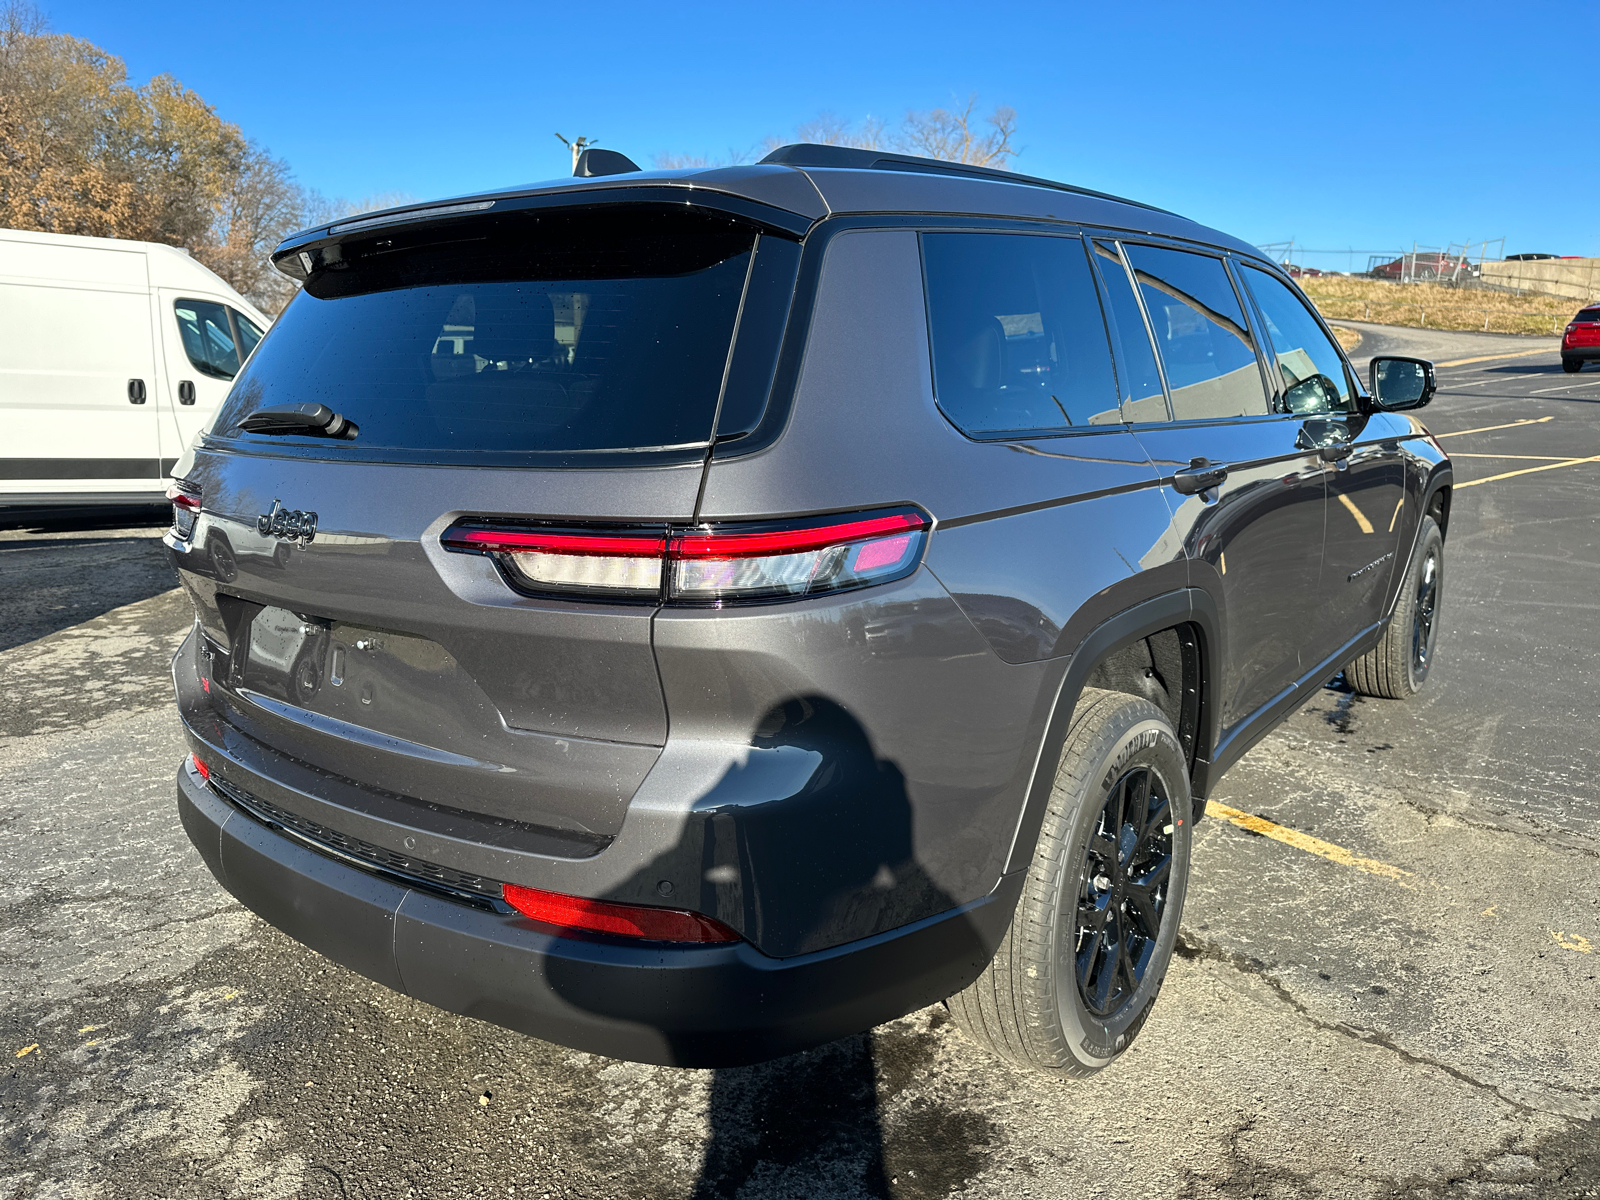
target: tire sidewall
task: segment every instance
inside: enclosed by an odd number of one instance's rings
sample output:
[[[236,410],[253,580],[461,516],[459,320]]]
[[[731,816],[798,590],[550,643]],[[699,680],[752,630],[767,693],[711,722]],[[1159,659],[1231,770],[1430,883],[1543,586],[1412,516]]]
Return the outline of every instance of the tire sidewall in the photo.
[[[1081,1068],[1100,1069],[1127,1049],[1140,1031],[1159,993],[1176,943],[1187,889],[1192,833],[1192,809],[1185,757],[1169,724],[1148,705],[1122,710],[1103,732],[1103,748],[1091,769],[1079,777],[1078,796],[1056,878],[1053,980],[1057,1013],[1067,1047]],[[1085,1006],[1075,980],[1076,905],[1087,869],[1087,841],[1113,786],[1127,771],[1140,766],[1152,767],[1166,791],[1174,815],[1173,868],[1165,911],[1154,954],[1134,995],[1109,1018],[1096,1017]]]
[[[1445,571],[1442,536],[1437,525],[1431,517],[1426,519],[1411,566],[1406,578],[1406,622],[1403,647],[1412,694],[1418,691],[1426,681],[1436,658]],[[1435,560],[1434,583],[1434,615],[1428,641],[1426,662],[1419,668],[1416,663],[1413,649],[1417,614],[1418,589],[1430,555]]]

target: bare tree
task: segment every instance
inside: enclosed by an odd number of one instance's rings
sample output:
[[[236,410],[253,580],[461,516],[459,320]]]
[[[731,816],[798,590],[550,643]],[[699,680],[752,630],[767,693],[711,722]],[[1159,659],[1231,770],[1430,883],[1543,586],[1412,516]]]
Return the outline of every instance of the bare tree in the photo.
[[[1020,152],[1011,144],[1016,128],[1016,112],[1008,106],[998,106],[981,124],[990,127],[983,132],[973,116],[978,97],[974,94],[969,96],[964,106],[956,111],[939,108],[924,112],[911,111],[907,113],[895,146],[905,152],[948,161],[1008,170],[1010,160]]]
[[[908,110],[899,128],[891,131],[884,120],[870,116],[855,124],[827,110],[796,128],[794,141],[910,154],[1005,170],[1020,151],[1012,142],[1017,126],[1017,113],[1010,106],[998,106],[985,118],[974,118],[978,98],[973,93],[959,109]],[[782,144],[779,138],[768,136],[758,149],[740,153],[731,151],[726,159],[713,159],[700,155],[666,153],[653,156],[657,168],[685,167],[708,168],[741,163],[770,152]]]

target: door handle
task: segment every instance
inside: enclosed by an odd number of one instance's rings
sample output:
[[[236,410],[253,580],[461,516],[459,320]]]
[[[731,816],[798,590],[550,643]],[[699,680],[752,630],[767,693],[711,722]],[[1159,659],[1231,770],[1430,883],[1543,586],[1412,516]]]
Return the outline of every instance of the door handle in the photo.
[[[128,380],[127,389],[128,400],[131,404],[140,405],[145,404],[147,396],[145,383],[142,379],[134,378]]]
[[[196,395],[195,386],[192,381],[184,380],[178,384],[178,398],[181,405],[190,406],[196,404]]]
[[[1229,469],[1226,464],[1214,463],[1203,457],[1198,457],[1191,460],[1188,468],[1174,473],[1172,483],[1174,490],[1185,495],[1194,495],[1219,485],[1227,478]]]

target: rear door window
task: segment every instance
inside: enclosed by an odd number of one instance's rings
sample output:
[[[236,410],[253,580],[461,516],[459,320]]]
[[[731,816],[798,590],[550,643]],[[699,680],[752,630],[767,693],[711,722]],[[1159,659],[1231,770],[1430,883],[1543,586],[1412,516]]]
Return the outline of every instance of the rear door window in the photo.
[[[922,238],[936,401],[944,415],[961,431],[972,437],[1047,435],[1122,423],[1105,327],[1093,278],[1079,238],[1023,234],[927,233]]]
[[[1284,283],[1259,269],[1246,266],[1241,273],[1265,320],[1266,331],[1281,380],[1284,408],[1294,414],[1343,413],[1354,411],[1354,399],[1342,357],[1305,304]]]
[[[709,439],[757,236],[755,228],[718,215],[640,206],[620,214],[598,209],[519,212],[460,225],[450,234],[431,231],[391,235],[342,248],[343,267],[314,273],[252,355],[214,427],[218,436],[254,437],[237,431],[239,420],[258,407],[321,401],[360,425],[356,452],[457,453],[628,450],[702,444]]]
[[[186,354],[195,370],[213,378],[231,380],[238,374],[241,359],[226,306],[216,302],[182,298],[176,301],[174,307],[181,340]]]
[[[1146,245],[1125,245],[1167,378],[1175,420],[1212,420],[1268,414],[1268,401],[1246,318],[1222,260],[1207,255]]]
[[[1120,249],[1114,242],[1094,242],[1097,266],[1105,288],[1108,322],[1118,349],[1117,368],[1125,419],[1131,423],[1165,422],[1170,418],[1160,373],[1145,321]]]

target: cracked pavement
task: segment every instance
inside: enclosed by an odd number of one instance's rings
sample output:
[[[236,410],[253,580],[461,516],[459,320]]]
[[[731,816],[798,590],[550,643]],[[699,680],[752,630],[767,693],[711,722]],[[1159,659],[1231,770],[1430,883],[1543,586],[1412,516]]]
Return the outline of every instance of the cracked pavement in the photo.
[[[0,1197],[862,1197],[1600,1197],[1600,793],[1592,769],[1600,643],[1592,633],[1600,539],[1600,463],[1460,489],[1451,522],[1438,666],[1423,694],[1407,705],[1326,689],[1223,780],[1218,802],[1400,869],[1394,878],[1364,873],[1214,817],[1199,824],[1183,940],[1155,1014],[1125,1059],[1091,1080],[1063,1084],[998,1063],[965,1039],[937,1007],[802,1056],[738,1070],[687,1071],[610,1062],[437,1011],[322,960],[244,911],[215,884],[177,825],[171,781],[182,753],[166,664],[189,619],[160,553],[157,528],[0,531],[0,1063]],[[1424,416],[1454,454],[1600,454],[1600,371],[1563,379],[1554,353],[1442,369],[1444,391]],[[1384,349],[1419,350],[1442,361],[1540,346],[1536,341],[1365,328],[1357,361]],[[1458,483],[1512,469],[1517,461],[1461,457]]]

